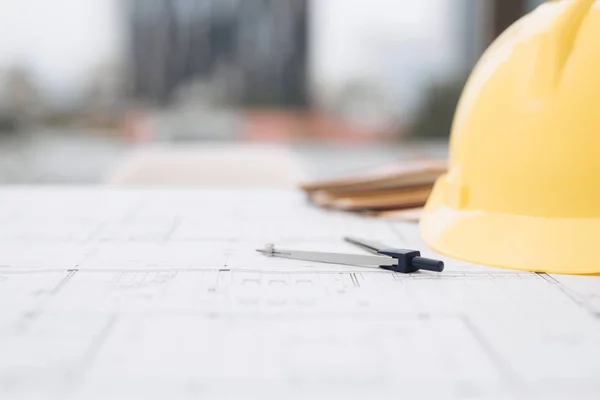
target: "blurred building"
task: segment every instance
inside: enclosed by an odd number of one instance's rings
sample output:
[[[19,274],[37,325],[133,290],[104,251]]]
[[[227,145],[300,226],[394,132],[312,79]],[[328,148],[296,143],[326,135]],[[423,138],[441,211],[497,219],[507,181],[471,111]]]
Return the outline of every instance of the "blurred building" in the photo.
[[[204,81],[225,85],[227,100],[243,105],[290,105],[303,106],[307,104],[307,26],[308,4],[305,0],[131,0],[129,10],[131,40],[130,44],[133,55],[133,76],[135,83],[134,92],[136,96],[157,101],[162,104],[168,102],[179,87],[189,84],[193,81]]]
[[[199,85],[195,93],[206,97],[205,101],[227,106],[313,107],[351,118],[369,121],[393,119],[407,123],[417,118],[419,110],[430,101],[432,90],[448,99],[443,106],[445,110],[453,107],[456,88],[500,28],[543,1],[538,0],[429,0],[420,3],[409,0],[169,0],[59,0],[52,2],[41,0],[3,0],[0,5],[0,77],[12,76],[27,77],[27,89],[8,96],[7,78],[0,79],[0,109],[12,95],[24,105],[23,94],[37,97],[33,103],[55,109],[82,108],[89,104],[101,107],[120,105],[126,101],[145,102],[164,106],[171,105],[189,88]],[[454,86],[447,91],[448,82]]]

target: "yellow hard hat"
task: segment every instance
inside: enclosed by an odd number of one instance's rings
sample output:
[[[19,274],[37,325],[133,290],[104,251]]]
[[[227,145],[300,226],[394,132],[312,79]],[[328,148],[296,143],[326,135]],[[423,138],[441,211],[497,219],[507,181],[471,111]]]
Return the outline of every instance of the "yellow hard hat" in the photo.
[[[421,220],[421,233],[429,246],[443,254],[470,262],[513,269],[564,274],[585,274],[600,273],[600,3],[595,0],[559,0],[546,3],[514,24],[496,40],[483,56],[470,77],[459,102],[451,133],[449,171],[437,181]]]

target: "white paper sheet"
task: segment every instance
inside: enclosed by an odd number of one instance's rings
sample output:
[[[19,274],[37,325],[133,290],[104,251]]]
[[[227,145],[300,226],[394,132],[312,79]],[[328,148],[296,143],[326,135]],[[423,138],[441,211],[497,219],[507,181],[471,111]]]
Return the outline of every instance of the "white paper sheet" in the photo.
[[[362,218],[310,208],[300,194],[286,191],[137,190],[89,188],[3,188],[0,195],[0,399],[62,399],[312,398],[560,399],[596,399],[600,390],[600,277],[553,276],[489,268],[447,259],[444,273],[395,274],[383,271],[264,257],[253,250],[270,242],[287,248],[362,253],[341,240],[344,235],[369,238],[399,247],[416,247],[426,255],[439,257],[425,248],[414,225]]]

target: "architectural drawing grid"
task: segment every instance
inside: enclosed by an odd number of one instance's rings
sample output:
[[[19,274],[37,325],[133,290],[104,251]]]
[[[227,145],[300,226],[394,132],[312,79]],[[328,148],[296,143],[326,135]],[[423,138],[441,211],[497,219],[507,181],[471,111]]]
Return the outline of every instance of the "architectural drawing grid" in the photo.
[[[341,240],[347,234],[380,241],[392,246],[420,249],[425,255],[438,257],[426,249],[415,224],[385,221],[314,209],[296,192],[269,190],[193,190],[189,189],[4,188],[0,194],[0,399],[158,399],[239,398],[243,399],[354,398],[519,399],[600,399],[600,278],[538,274],[490,268],[447,259],[444,273],[397,274],[385,271],[267,258],[254,251],[268,243],[295,249],[361,253]]]

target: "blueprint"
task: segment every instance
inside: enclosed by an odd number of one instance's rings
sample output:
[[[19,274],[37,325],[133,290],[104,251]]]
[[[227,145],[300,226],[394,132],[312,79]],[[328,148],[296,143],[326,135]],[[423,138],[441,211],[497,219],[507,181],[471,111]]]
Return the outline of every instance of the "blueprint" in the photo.
[[[379,220],[312,208],[299,192],[280,190],[210,190],[4,187],[0,193],[0,399],[366,399],[539,399],[597,399],[600,392],[600,278],[539,274],[497,269],[451,260],[428,251],[415,224]],[[262,256],[254,250],[272,242],[283,248],[364,254],[342,240],[343,235],[367,238],[397,247],[414,248],[446,262],[445,272],[403,275],[381,270],[311,263]]]

